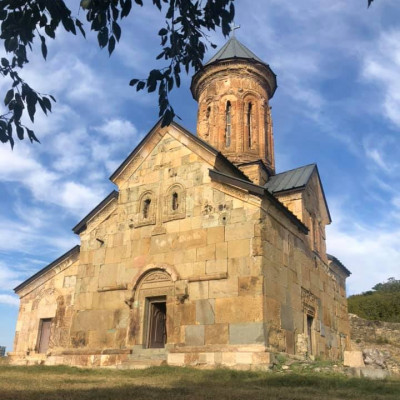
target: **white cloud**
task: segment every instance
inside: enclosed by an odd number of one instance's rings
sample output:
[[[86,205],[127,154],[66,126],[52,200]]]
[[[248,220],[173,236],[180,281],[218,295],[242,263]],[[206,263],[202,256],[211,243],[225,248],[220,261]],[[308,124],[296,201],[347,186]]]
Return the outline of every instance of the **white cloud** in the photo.
[[[374,103],[379,111],[382,107],[385,116],[394,124],[400,128],[400,34],[400,30],[383,31],[376,41],[373,52],[371,48],[366,51],[364,55],[362,75],[364,79],[375,84],[383,94],[383,101],[375,98]]]
[[[331,213],[335,216],[335,220],[332,226],[327,226],[327,244],[329,253],[339,258],[343,263],[352,273],[348,281],[348,294],[353,294],[368,290],[376,283],[383,282],[392,276],[400,278],[400,230],[396,224],[372,223],[368,224],[362,223],[357,215],[346,210],[348,200],[340,199],[334,199],[331,203]]]
[[[19,298],[16,296],[5,294],[0,294],[0,303],[17,307],[19,306]]]

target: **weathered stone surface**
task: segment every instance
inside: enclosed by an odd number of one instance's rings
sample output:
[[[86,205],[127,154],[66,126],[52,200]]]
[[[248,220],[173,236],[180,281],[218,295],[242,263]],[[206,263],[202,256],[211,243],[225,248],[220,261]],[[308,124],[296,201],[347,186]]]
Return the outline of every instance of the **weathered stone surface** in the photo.
[[[215,320],[215,300],[213,299],[205,299],[201,300],[197,300],[196,303],[196,324],[205,325],[207,325],[214,324]]]
[[[345,366],[354,367],[365,367],[362,351],[344,351],[344,358],[343,363]]]
[[[257,323],[247,323],[233,324],[229,324],[229,344],[244,344],[263,343],[265,342],[264,333],[264,324],[261,322]]]
[[[204,345],[204,325],[191,325],[186,327],[185,334],[185,344],[189,346],[200,346]]]
[[[206,325],[205,328],[205,344],[207,345],[222,344],[227,344],[229,340],[229,325],[227,324],[215,324],[211,325]]]
[[[215,319],[216,323],[237,323],[260,322],[263,320],[263,314],[262,297],[240,296],[242,297],[224,298],[217,298],[215,302],[216,306],[216,312]]]

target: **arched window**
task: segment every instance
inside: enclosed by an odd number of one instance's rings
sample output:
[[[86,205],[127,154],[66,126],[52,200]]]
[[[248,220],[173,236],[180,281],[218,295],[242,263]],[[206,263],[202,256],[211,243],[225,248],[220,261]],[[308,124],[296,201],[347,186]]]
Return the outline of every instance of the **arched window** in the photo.
[[[247,105],[246,116],[247,134],[248,144],[248,148],[251,149],[253,145],[253,144],[252,134],[253,136],[252,127],[253,120],[252,122],[253,117],[252,108],[252,104],[250,101]]]
[[[142,214],[143,212],[143,219],[147,219],[149,217],[150,209],[151,199],[148,198],[144,200]]]
[[[185,209],[186,195],[184,186],[178,183],[174,183],[166,192],[164,198],[163,221],[166,222],[171,220],[185,218],[186,214]]]
[[[225,132],[226,147],[230,147],[231,141],[231,128],[232,130],[231,123],[231,105],[230,101],[227,101],[226,107],[225,118],[226,125]]]
[[[177,192],[173,192],[172,197],[172,210],[174,211],[178,210],[179,206],[178,199],[178,194]]]
[[[147,191],[142,193],[139,199],[138,204],[138,217],[137,226],[148,225],[156,224],[154,223],[156,218],[155,213],[157,202],[152,191]]]

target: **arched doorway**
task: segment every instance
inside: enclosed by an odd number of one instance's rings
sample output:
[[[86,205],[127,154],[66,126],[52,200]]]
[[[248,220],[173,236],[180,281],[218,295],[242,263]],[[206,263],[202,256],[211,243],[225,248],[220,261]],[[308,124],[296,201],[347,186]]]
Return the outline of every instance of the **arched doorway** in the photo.
[[[165,270],[156,268],[147,271],[139,279],[134,288],[130,326],[128,334],[128,344],[142,345],[143,348],[164,348],[168,341],[168,327],[173,311],[171,307],[173,303],[174,285],[171,277]]]

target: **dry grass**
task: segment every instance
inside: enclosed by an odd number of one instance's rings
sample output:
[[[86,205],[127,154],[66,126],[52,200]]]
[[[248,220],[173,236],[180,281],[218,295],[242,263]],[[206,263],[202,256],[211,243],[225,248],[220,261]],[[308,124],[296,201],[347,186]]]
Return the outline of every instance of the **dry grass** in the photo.
[[[373,381],[362,379],[352,379],[339,375],[332,374],[264,372],[241,372],[224,369],[210,370],[199,370],[188,368],[156,367],[145,370],[110,370],[100,369],[88,370],[65,367],[16,367],[0,365],[0,400],[7,400],[95,400],[160,399],[167,400],[171,399],[178,400],[185,399],[196,400],[200,399],[303,400],[341,400],[345,399],[364,400],[398,400],[400,396],[400,380]]]

